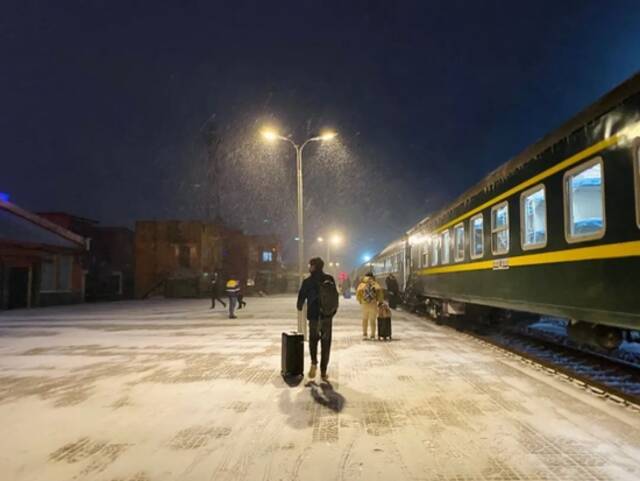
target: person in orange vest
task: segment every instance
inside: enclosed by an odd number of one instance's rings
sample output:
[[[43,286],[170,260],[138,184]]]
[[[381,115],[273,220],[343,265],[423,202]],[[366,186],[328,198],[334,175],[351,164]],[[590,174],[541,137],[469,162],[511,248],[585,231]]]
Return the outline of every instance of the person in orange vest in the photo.
[[[232,319],[238,318],[235,315],[235,310],[239,295],[241,295],[240,282],[232,276],[227,282],[225,291],[228,297],[229,313],[229,318]]]

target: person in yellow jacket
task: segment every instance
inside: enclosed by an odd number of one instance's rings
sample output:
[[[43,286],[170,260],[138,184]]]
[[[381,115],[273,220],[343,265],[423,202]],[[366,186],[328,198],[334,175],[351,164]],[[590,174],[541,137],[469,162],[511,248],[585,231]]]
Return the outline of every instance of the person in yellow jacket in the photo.
[[[367,332],[369,326],[370,335],[370,339],[375,340],[377,311],[378,304],[384,301],[384,293],[382,288],[376,281],[372,272],[368,272],[363,278],[356,290],[356,298],[361,305],[362,315],[363,340],[367,340]]]

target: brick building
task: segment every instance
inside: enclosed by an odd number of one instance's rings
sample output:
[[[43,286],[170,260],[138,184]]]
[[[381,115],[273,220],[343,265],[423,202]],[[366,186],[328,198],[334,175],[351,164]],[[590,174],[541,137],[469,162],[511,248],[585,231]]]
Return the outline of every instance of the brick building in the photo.
[[[134,261],[133,257],[134,235],[132,230],[124,227],[106,227],[100,226],[98,221],[73,215],[65,212],[46,212],[37,214],[87,239],[89,248],[83,259],[83,265],[85,272],[85,293],[87,301],[113,300],[133,298],[134,292]]]
[[[155,293],[171,297],[195,297],[209,295],[209,276],[214,272],[218,272],[223,279],[232,276],[238,278],[248,292],[255,289],[276,292],[279,288],[276,280],[282,269],[279,244],[275,238],[270,236],[248,236],[237,230],[229,228],[220,223],[215,223],[196,221],[138,221],[135,227],[135,287],[136,297],[142,298]]]
[[[8,201],[6,197],[0,200],[0,309],[31,307],[82,302],[84,298],[84,277],[82,259],[86,251],[84,238],[42,217],[27,211]]]

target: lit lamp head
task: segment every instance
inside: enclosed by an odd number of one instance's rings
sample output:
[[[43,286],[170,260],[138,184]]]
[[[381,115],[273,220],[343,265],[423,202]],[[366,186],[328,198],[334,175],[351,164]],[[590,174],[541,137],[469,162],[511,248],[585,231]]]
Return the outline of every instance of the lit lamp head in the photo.
[[[334,131],[323,131],[320,136],[320,140],[324,141],[328,141],[334,139],[338,134]]]
[[[337,246],[341,245],[343,240],[341,235],[337,234],[333,234],[330,239],[330,241],[333,246]]]
[[[261,133],[262,137],[269,142],[272,142],[280,138],[280,136],[277,131],[271,128],[266,128],[261,131]]]

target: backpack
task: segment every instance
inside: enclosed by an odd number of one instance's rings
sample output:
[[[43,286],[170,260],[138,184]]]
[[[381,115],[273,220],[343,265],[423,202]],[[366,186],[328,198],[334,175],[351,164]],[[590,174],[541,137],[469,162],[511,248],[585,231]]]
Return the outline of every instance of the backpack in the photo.
[[[369,303],[373,302],[377,300],[377,296],[376,289],[373,284],[369,283],[367,283],[363,290],[363,299],[365,303]]]
[[[378,309],[378,318],[391,318],[391,311],[389,307],[386,303],[383,303]]]
[[[329,276],[320,281],[318,288],[320,312],[321,316],[326,318],[334,316],[338,308],[338,292],[334,281]]]

